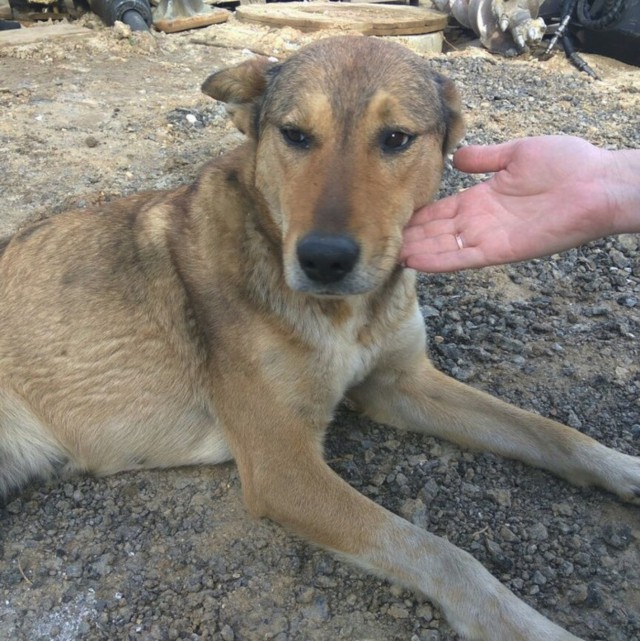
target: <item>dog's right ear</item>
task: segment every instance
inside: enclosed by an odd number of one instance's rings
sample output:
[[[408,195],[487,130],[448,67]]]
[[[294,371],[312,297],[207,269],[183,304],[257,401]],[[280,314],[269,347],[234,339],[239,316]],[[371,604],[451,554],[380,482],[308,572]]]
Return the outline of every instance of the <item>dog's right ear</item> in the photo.
[[[257,57],[233,67],[224,69],[209,76],[203,83],[201,88],[203,92],[216,100],[224,102],[233,122],[242,133],[256,137],[254,111],[256,104],[264,93],[267,83],[267,72],[277,64],[267,57]]]
[[[436,73],[434,77],[439,89],[440,97],[446,125],[445,137],[443,143],[443,153],[446,154],[452,152],[463,137],[465,132],[465,127],[464,120],[461,114],[461,100],[460,95],[453,82],[444,76]]]

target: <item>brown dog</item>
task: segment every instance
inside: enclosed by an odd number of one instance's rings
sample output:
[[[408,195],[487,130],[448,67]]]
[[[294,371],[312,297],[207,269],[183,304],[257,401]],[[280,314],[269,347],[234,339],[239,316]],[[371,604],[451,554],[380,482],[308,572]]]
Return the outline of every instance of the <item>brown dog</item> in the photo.
[[[462,127],[456,91],[448,80],[430,72],[426,62],[401,47],[374,39],[353,37],[320,41],[279,65],[261,58],[212,75],[202,87],[207,94],[228,104],[235,122],[249,136],[245,145],[207,165],[194,184],[171,192],[133,196],[99,210],[69,212],[29,227],[0,246],[0,490],[8,492],[35,476],[78,470],[101,474],[144,468],[217,463],[234,457],[240,472],[246,504],[253,515],[269,517],[343,557],[423,593],[442,608],[453,628],[468,639],[487,641],[576,641],[576,637],[556,626],[514,596],[467,553],[393,515],[355,491],[329,469],[322,457],[323,434],[337,404],[346,396],[373,418],[388,424],[448,438],[465,446],[486,449],[551,470],[575,483],[600,485],[631,501],[640,489],[640,460],[611,450],[574,430],[514,408],[435,371],[425,355],[425,334],[414,291],[414,274],[397,266],[401,233],[413,210],[432,199],[440,178],[444,153],[461,137]]]

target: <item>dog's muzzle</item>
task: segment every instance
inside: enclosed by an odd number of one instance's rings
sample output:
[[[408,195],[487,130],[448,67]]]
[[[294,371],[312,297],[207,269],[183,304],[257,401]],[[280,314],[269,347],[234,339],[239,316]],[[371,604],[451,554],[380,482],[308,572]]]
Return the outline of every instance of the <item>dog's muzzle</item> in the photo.
[[[297,245],[297,256],[300,267],[308,279],[315,283],[328,285],[338,283],[351,273],[358,261],[360,253],[360,246],[349,236],[312,232],[301,239]]]

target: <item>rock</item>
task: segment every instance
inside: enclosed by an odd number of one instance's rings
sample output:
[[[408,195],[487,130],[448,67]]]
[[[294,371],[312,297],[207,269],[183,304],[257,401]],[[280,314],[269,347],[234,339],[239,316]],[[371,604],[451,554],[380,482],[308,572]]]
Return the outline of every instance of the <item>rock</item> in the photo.
[[[546,527],[543,523],[539,522],[529,527],[527,531],[530,538],[535,541],[542,541],[547,540],[549,536],[548,531]]]
[[[511,492],[506,489],[497,488],[487,491],[487,495],[492,499],[499,505],[505,507],[511,507]]]
[[[229,625],[224,625],[220,631],[220,636],[222,637],[223,641],[235,641],[235,635],[232,629]]]

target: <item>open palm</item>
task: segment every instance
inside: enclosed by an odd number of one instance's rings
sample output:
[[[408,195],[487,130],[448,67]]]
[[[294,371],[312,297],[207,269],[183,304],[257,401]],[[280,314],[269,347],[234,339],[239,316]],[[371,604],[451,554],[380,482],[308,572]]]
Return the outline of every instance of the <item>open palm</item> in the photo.
[[[409,267],[430,272],[451,271],[524,260],[559,252],[616,231],[614,221],[604,214],[609,210],[608,193],[605,183],[609,152],[597,148],[582,139],[565,136],[546,136],[518,140],[494,146],[469,146],[458,151],[454,157],[454,165],[460,170],[471,173],[496,172],[489,180],[419,210],[413,216],[405,230],[401,261]]]

